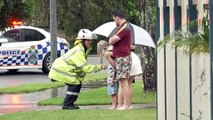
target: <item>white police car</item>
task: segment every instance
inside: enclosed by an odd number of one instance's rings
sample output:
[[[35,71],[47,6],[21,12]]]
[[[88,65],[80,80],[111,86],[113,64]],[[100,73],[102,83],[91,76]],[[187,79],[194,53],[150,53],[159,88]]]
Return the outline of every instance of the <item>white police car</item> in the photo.
[[[20,69],[25,68],[37,68],[41,69],[44,73],[48,73],[51,66],[50,62],[51,44],[50,37],[50,33],[40,28],[27,26],[18,26],[0,33],[0,69],[6,69],[10,71],[11,72],[15,72]],[[67,52],[69,48],[69,43],[63,38],[61,38],[57,37],[57,50],[58,56],[59,56]]]

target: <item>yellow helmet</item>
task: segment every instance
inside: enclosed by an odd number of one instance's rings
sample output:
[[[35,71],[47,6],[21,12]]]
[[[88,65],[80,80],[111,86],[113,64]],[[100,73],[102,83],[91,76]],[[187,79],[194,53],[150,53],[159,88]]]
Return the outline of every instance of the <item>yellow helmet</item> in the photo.
[[[79,39],[83,40],[81,39],[88,39],[92,40],[93,39],[97,39],[97,35],[91,32],[90,30],[86,29],[81,29],[78,34],[77,39],[76,37],[77,41]]]

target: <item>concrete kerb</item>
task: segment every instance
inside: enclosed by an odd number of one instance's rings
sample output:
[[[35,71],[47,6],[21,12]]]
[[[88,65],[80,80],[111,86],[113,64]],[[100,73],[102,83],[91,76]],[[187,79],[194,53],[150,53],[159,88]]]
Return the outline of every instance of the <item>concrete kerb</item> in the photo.
[[[90,105],[86,106],[80,106],[79,105],[80,109],[92,109],[90,110],[95,109],[108,109],[112,106],[110,105]],[[133,106],[133,109],[137,109],[150,108],[156,108],[156,104],[154,103],[150,103],[146,104],[135,104],[131,105]],[[36,111],[47,110],[57,110],[61,109],[61,106],[37,106],[36,110],[35,108]]]

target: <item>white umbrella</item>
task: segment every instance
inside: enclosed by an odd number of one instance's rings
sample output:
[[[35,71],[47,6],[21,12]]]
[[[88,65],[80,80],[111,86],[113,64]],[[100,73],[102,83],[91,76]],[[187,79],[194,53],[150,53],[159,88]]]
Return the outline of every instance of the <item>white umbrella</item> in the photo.
[[[133,27],[134,33],[134,37],[135,41],[134,42],[135,44],[149,46],[155,48],[155,45],[152,39],[152,38],[148,32],[142,28],[138,26],[131,23],[129,24]],[[111,34],[113,30],[117,27],[115,23],[116,22],[108,22],[106,23],[105,23],[100,26],[93,31],[93,33],[105,36],[106,37],[110,37]]]

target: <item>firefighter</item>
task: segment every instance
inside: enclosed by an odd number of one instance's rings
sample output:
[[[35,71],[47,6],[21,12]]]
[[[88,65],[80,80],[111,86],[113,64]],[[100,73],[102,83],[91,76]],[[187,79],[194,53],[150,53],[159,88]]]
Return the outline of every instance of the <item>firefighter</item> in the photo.
[[[56,81],[65,83],[68,87],[67,86],[67,91],[62,108],[63,109],[79,109],[79,107],[74,105],[74,103],[77,99],[81,89],[82,85],[82,81],[83,81],[86,74],[86,73],[97,72],[101,70],[105,70],[107,67],[106,65],[102,65],[98,64],[99,65],[94,65],[87,63],[87,57],[89,49],[91,45],[92,40],[97,39],[97,36],[87,29],[81,29],[79,32],[74,44],[74,47],[67,52],[67,53],[60,57],[56,59],[53,63],[50,71],[48,76],[52,81]]]

